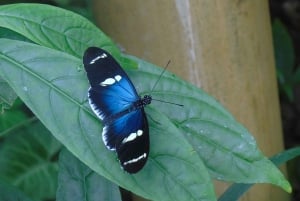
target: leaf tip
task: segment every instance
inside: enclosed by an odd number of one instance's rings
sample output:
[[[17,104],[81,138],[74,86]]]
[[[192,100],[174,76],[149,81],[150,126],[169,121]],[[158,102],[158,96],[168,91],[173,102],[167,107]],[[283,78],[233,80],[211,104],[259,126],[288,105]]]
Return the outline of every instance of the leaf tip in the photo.
[[[290,184],[287,180],[284,180],[282,185],[281,185],[286,192],[291,193],[292,193],[292,188]]]

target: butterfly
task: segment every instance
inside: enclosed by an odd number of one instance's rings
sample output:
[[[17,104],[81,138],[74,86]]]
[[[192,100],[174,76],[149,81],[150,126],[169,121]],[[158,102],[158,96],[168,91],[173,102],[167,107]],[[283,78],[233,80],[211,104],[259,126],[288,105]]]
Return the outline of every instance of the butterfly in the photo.
[[[142,97],[139,96],[133,84],[128,76],[115,59],[106,51],[97,47],[89,47],[85,52],[83,58],[83,62],[90,85],[88,92],[88,100],[92,110],[103,123],[102,138],[105,145],[108,149],[116,151],[121,166],[127,173],[136,173],[143,168],[148,158],[149,152],[149,130],[147,117],[144,110],[145,106],[151,103],[152,98],[149,94]]]

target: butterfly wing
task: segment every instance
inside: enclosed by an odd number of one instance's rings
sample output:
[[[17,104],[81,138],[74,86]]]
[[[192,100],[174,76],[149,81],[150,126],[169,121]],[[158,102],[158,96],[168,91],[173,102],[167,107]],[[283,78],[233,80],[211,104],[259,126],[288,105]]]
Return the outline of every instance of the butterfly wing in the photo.
[[[104,124],[102,135],[103,140],[108,149],[116,150],[122,167],[128,172],[133,173],[141,169],[144,165],[147,159],[149,151],[149,132],[147,119],[143,108],[137,108],[129,112],[125,112],[128,108],[132,107],[133,103],[139,101],[140,99],[131,81],[125,72],[109,53],[97,47],[91,47],[86,50],[83,59],[84,66],[91,86],[88,92],[89,103],[95,114],[101,119]]]
[[[131,104],[139,99],[139,97],[132,83],[129,78],[125,72],[109,53],[99,48],[95,47],[91,47],[86,50],[83,59],[84,66],[87,73],[87,76],[91,86],[89,90],[90,100],[91,98],[95,105],[94,109],[98,109],[97,116],[102,120],[111,115],[117,113],[125,108],[130,106]]]
[[[130,173],[135,173],[139,171],[145,164],[147,160],[149,151],[149,135],[148,122],[145,114],[143,108],[130,113],[126,114],[120,118],[116,119],[113,123],[104,127],[108,132],[108,136],[117,136],[113,133],[118,133],[116,140],[115,138],[116,144],[116,151],[121,165],[124,170]]]

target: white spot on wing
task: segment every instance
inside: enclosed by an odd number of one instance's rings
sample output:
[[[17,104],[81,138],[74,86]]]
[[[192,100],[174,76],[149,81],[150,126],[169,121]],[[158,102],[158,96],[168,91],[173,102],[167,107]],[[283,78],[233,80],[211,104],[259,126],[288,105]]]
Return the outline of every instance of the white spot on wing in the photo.
[[[143,154],[136,158],[134,158],[128,161],[125,161],[123,164],[124,166],[132,163],[135,163],[144,158],[146,158],[147,154],[145,153],[143,153]]]
[[[131,141],[135,140],[137,137],[142,135],[143,133],[143,131],[142,130],[138,130],[136,133],[132,133],[127,137],[123,139],[122,144],[124,144]]]
[[[115,84],[115,83],[120,81],[122,78],[120,75],[117,75],[113,78],[108,78],[104,80],[104,81],[99,84],[102,86],[107,86]]]
[[[91,61],[89,64],[93,64],[98,60],[104,58],[106,58],[108,56],[104,53],[98,56],[92,60]]]
[[[107,56],[104,52],[101,56],[100,54],[100,58],[106,58]]]
[[[137,136],[141,136],[143,134],[143,130],[138,130],[137,132]]]
[[[108,78],[99,84],[102,86],[106,86],[114,84],[116,80],[112,78]]]
[[[118,82],[123,78],[119,75],[116,75],[115,78],[115,80],[119,81]]]

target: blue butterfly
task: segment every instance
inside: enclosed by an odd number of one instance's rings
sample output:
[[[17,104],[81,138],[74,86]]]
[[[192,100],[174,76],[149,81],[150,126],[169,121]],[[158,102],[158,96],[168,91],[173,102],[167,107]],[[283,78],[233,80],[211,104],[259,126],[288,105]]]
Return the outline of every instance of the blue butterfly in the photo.
[[[116,152],[122,168],[129,173],[135,173],[143,168],[147,160],[149,153],[149,131],[147,118],[143,108],[152,102],[152,97],[149,95],[145,95],[142,99],[138,94],[133,84],[126,73],[112,56],[107,52],[102,49],[95,47],[89,47],[85,52],[83,58],[83,62],[90,85],[88,92],[88,97],[89,103],[94,113],[99,117],[103,124],[102,138],[105,145],[108,149],[117,151]]]

